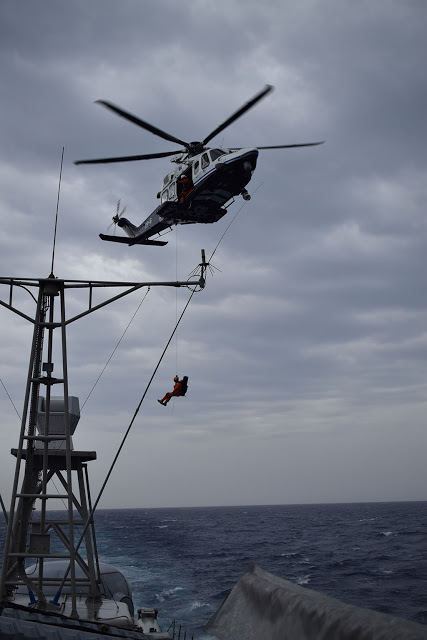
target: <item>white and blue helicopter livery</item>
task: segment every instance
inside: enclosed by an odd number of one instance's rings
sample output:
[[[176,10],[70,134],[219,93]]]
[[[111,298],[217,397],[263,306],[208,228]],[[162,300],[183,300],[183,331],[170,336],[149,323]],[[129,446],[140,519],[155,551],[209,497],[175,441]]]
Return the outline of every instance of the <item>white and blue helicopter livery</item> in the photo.
[[[160,200],[160,204],[141,225],[136,226],[117,212],[112,221],[124,230],[128,237],[100,234],[101,240],[124,243],[130,246],[135,244],[161,246],[168,242],[152,239],[176,224],[215,223],[227,213],[227,203],[231,203],[235,196],[241,195],[246,200],[250,199],[246,187],[255,171],[259,149],[273,149],[302,147],[319,145],[323,142],[243,148],[207,148],[207,143],[253,106],[274,88],[268,84],[266,87],[200,142],[185,142],[125,111],[109,102],[101,100],[97,102],[122,117],[164,139],[182,145],[184,149],[141,155],[76,161],[76,165],[135,161],[174,156],[171,161],[177,164],[176,168],[165,176],[162,187],[157,196]]]

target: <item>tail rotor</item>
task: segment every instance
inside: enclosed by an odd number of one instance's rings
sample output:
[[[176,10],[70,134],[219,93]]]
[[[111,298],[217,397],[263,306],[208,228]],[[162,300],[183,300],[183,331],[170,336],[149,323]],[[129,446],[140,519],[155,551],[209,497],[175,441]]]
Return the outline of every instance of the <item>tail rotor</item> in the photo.
[[[117,202],[116,210],[116,214],[113,216],[112,221],[107,230],[108,231],[110,230],[113,225],[114,225],[114,236],[117,224],[124,213],[125,213],[126,209],[126,205],[120,212],[120,206],[121,202],[120,198]]]

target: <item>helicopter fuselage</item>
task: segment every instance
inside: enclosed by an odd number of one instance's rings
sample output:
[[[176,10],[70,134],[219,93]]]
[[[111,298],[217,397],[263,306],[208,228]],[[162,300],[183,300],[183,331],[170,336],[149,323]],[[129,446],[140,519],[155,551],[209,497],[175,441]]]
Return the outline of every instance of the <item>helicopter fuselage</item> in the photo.
[[[159,195],[162,204],[169,202],[184,204],[183,209],[188,211],[186,215],[182,210],[177,218],[178,224],[184,215],[187,221],[211,223],[217,221],[219,210],[230,200],[235,196],[239,195],[249,182],[255,169],[258,155],[258,150],[254,148],[247,148],[234,151],[216,148],[207,150],[186,160],[187,167],[183,164],[179,164],[174,172],[165,177],[162,189]],[[189,186],[191,190],[184,195],[181,183],[183,177],[190,180]]]
[[[161,203],[140,226],[136,226],[125,218],[118,219],[117,223],[129,238],[100,235],[103,240],[125,243],[129,245],[139,244],[162,245],[167,242],[150,239],[176,224],[215,223],[227,213],[227,203],[240,194],[249,199],[245,188],[251,179],[257,163],[258,148],[245,148],[234,150],[211,148],[178,162],[176,169],[165,176],[161,190],[158,194]]]

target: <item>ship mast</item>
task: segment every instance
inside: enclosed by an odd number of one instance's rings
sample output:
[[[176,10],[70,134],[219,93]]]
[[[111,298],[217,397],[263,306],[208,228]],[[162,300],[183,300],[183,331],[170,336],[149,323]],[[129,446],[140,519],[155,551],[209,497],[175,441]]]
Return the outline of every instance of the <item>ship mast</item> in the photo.
[[[67,329],[68,325],[105,306],[144,287],[161,286],[204,288],[204,268],[199,280],[149,283],[68,280],[57,279],[53,274],[44,279],[0,278],[0,283],[9,287],[9,302],[0,300],[0,304],[33,324],[34,328],[18,447],[12,450],[16,460],[0,584],[0,602],[11,600],[16,589],[24,586],[28,591],[30,604],[40,609],[56,609],[61,589],[65,586],[71,606],[70,615],[78,618],[76,602],[79,588],[85,587],[90,599],[95,602],[99,599],[101,582],[86,463],[97,458],[94,451],[74,451],[72,437],[80,416],[78,398],[69,395],[67,356]],[[71,289],[87,289],[89,294],[85,311],[66,319],[65,293]],[[31,318],[14,304],[13,296],[17,286],[26,289],[36,301],[35,317]],[[45,577],[46,564],[59,559],[68,561],[68,570],[55,577]],[[102,288],[121,288],[121,292],[93,305],[93,292]],[[60,498],[66,506],[65,516],[61,518],[50,506]],[[61,494],[51,491],[54,478],[60,481]],[[29,577],[25,570],[31,560],[36,567]],[[52,588],[57,588],[58,592],[52,600]],[[53,339],[57,329],[60,335],[59,340]],[[31,289],[37,289],[37,297],[31,293]],[[32,517],[37,505],[38,517]]]

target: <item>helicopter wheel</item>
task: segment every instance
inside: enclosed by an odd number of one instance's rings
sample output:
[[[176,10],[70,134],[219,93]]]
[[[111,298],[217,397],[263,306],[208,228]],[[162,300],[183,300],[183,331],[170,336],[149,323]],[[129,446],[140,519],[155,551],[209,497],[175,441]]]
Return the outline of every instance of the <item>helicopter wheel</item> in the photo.
[[[249,201],[251,199],[251,195],[248,193],[246,189],[243,189],[241,192],[241,194],[244,200]]]

